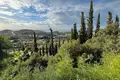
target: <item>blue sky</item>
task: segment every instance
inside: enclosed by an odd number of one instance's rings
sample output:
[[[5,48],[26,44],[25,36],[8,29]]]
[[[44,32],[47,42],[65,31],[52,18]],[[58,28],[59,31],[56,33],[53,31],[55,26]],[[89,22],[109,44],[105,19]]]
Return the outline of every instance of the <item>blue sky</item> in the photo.
[[[49,25],[54,29],[52,30],[64,31],[68,31],[72,28],[74,23],[77,23],[78,30],[80,27],[80,16],[81,18],[80,12],[84,11],[85,13],[85,18],[86,22],[87,20],[89,9],[90,0],[0,0],[0,30],[7,29],[15,30],[24,29],[28,29],[41,30],[48,31],[48,25]],[[113,14],[113,21],[115,17],[115,15],[120,15],[120,0],[93,0],[94,8],[94,26],[95,28],[97,16],[100,11],[101,15],[101,28],[103,28],[106,26],[108,11],[111,11]]]

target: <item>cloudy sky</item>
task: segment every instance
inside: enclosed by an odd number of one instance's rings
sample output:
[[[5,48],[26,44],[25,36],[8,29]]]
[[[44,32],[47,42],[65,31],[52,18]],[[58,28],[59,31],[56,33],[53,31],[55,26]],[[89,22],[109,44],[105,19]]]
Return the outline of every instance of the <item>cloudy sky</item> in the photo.
[[[84,11],[85,13],[85,18],[86,20],[88,15],[89,9],[89,4],[90,0],[0,0],[0,30],[7,29],[16,30],[23,29],[27,29],[42,30],[47,31],[48,29],[48,25],[50,25],[54,30],[63,31],[69,31],[71,27],[72,27],[74,23],[77,23],[78,30],[80,27],[80,12]],[[94,4],[94,26],[95,28],[97,15],[100,11],[101,15],[101,27],[103,28],[106,24],[107,17],[108,11],[111,11],[113,13],[113,17],[114,19],[115,15],[119,15],[120,13],[120,0],[93,0]]]

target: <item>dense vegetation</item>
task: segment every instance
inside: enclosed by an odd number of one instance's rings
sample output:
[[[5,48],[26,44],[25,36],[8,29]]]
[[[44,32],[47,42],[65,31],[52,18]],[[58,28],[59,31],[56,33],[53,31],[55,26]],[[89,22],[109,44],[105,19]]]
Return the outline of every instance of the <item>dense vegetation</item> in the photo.
[[[12,48],[11,44],[8,39],[4,36],[0,36],[0,80],[120,80],[120,33],[119,22],[119,18],[117,15],[114,22],[113,23],[112,17],[112,13],[108,11],[108,18],[107,25],[104,29],[100,29],[100,12],[98,15],[98,19],[95,32],[93,32],[93,5],[92,0],[91,1],[91,2],[88,20],[88,28],[86,28],[84,14],[84,12],[81,12],[81,23],[79,32],[78,33],[75,22],[74,27],[75,28],[71,29],[71,39],[69,40],[60,40],[60,38],[55,42],[53,38],[53,31],[50,27],[51,36],[50,41],[46,41],[44,45],[39,46],[38,47],[37,42],[38,44],[35,31],[33,34],[34,35],[33,42],[33,47],[29,47],[24,45],[18,50],[13,50],[11,54],[7,54],[6,50],[10,49]]]
[[[101,30],[94,35],[92,39],[87,40],[84,44],[78,44],[80,43],[76,40],[72,40],[69,42],[65,41],[65,42],[60,48],[58,52],[55,56],[48,56],[46,55],[42,56],[37,52],[30,54],[30,58],[25,61],[23,61],[19,58],[23,58],[23,52],[20,52],[16,51],[7,58],[1,61],[1,64],[4,65],[4,69],[2,70],[1,71],[1,79],[4,80],[70,80],[84,79],[87,80],[115,80],[113,79],[119,80],[120,78],[119,74],[120,72],[120,66],[119,62],[120,58],[119,52],[120,54],[120,29],[115,29],[114,24],[109,26],[108,26],[104,29]],[[18,60],[19,61],[15,63],[11,62],[13,60],[17,58]],[[77,68],[75,68],[72,66],[76,65],[77,62]],[[77,61],[75,64],[74,59],[77,59]],[[118,34],[116,36],[116,32],[117,30]],[[34,69],[31,68],[34,66]]]

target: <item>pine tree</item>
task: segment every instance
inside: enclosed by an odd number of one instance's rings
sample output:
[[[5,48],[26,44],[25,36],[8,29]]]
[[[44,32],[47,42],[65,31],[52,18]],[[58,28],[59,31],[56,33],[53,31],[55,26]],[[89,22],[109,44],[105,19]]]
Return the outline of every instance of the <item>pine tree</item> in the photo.
[[[81,24],[80,28],[81,26],[79,36],[79,41],[81,44],[85,42],[87,40],[87,36],[85,24],[84,13],[85,12],[81,12]]]
[[[36,37],[36,33],[34,31],[34,51],[37,52],[38,52],[37,42]]]
[[[74,39],[74,33],[72,28],[71,31],[71,40]]]
[[[113,23],[112,17],[112,13],[110,12],[108,12],[108,19],[107,24],[109,25]]]
[[[73,39],[77,40],[78,36],[77,28],[76,27],[76,22],[74,25],[73,36],[74,34]]]
[[[100,29],[100,12],[98,15],[97,25],[96,23],[96,29],[95,33],[97,33]]]
[[[93,17],[94,19],[93,14],[93,10],[94,12],[93,7],[93,1],[91,0],[90,4],[90,8],[88,20],[87,19],[88,23],[88,26],[87,31],[88,39],[92,38],[93,32]]]
[[[115,20],[116,28],[120,27],[119,26],[119,18],[117,14]]]

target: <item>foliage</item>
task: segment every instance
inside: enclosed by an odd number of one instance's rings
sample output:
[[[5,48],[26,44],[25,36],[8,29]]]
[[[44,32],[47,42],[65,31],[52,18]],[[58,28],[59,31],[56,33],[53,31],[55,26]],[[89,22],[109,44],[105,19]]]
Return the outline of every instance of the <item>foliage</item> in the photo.
[[[12,47],[10,42],[6,36],[0,36],[0,49],[8,49]]]
[[[80,25],[81,29],[80,27],[79,37],[79,41],[81,44],[85,42],[87,39],[87,34],[86,29],[84,16],[84,12],[81,12],[81,27]]]
[[[73,39],[77,40],[78,36],[77,27],[76,26],[76,22],[74,25],[73,35]]]
[[[65,41],[63,45],[60,44],[60,39],[59,42],[59,49],[58,51],[58,46],[56,42],[55,47],[52,45],[54,45],[53,40],[53,32],[51,28],[50,27],[51,35],[51,44],[45,45],[47,46],[42,45],[42,53],[46,53],[45,52],[50,54],[50,56],[48,56],[48,54],[41,55],[41,47],[39,52],[37,51],[31,51],[30,49],[26,48],[22,51],[16,50],[12,52],[13,53],[8,55],[8,58],[4,58],[2,54],[5,49],[9,49],[10,48],[10,44],[9,40],[5,37],[4,36],[0,36],[0,56],[3,60],[0,61],[0,79],[3,80],[120,80],[120,63],[119,65],[120,59],[120,29],[118,26],[119,20],[117,15],[115,23],[112,23],[112,14],[113,13],[109,12],[108,23],[109,25],[104,29],[99,30],[99,25],[100,13],[98,16],[97,32],[93,35],[93,5],[92,0],[91,1],[90,10],[88,20],[88,40],[83,42],[83,44],[79,44],[79,42],[75,39],[76,40]],[[82,40],[85,40],[83,35],[85,35],[85,27],[84,18],[84,14],[82,11],[81,24],[81,28],[80,35],[82,35]],[[34,32],[34,38],[35,46],[33,47],[37,48],[36,43],[36,36]],[[58,53],[53,55],[53,51],[57,52]],[[76,24],[74,30],[77,31],[76,28]],[[47,50],[44,52],[45,48]],[[48,47],[49,45],[49,49],[47,49]]]
[[[90,7],[89,16],[87,20],[88,22],[88,26],[87,31],[88,39],[91,39],[93,34],[93,10],[94,12],[93,7],[93,2],[94,1],[90,0],[91,2],[90,3]]]
[[[113,23],[112,17],[112,13],[110,12],[108,12],[108,19],[107,24],[109,25]]]
[[[116,25],[117,29],[119,26],[119,18],[117,14],[115,20]]]
[[[11,42],[9,41],[7,37],[3,36],[0,36],[0,60],[1,60],[5,57],[7,57],[7,52],[6,54],[5,49],[9,49],[13,46],[11,46]]]
[[[76,24],[75,22],[73,29],[71,29],[71,41],[72,39],[77,40],[78,38],[78,34]]]
[[[38,50],[37,44],[36,33],[34,31],[34,51],[37,52]]]
[[[71,29],[71,40],[75,38],[72,37],[74,36],[73,32],[74,34],[73,29]]]
[[[100,14],[99,12],[98,17],[96,27],[95,33],[97,33],[100,29]]]
[[[14,55],[15,56],[5,60],[0,64],[3,64],[5,66],[4,70],[1,71],[1,75],[0,78],[3,80],[116,80],[114,79],[119,80],[120,78],[119,73],[120,75],[120,63],[119,65],[120,59],[120,44],[120,33],[118,28],[117,30],[118,32],[116,38],[115,35],[116,35],[115,32],[116,28],[114,28],[114,24],[113,23],[113,27],[109,26],[102,30],[100,30],[94,35],[92,39],[90,39],[83,44],[78,44],[78,41],[74,40],[72,40],[69,42],[65,41],[65,42],[60,48],[55,56],[48,56],[46,55],[42,56],[38,53],[35,53],[35,52],[30,55],[30,58],[25,61],[23,61],[21,62],[19,58],[18,61],[14,66],[8,61],[12,60],[11,58],[14,58],[20,56],[20,55],[16,54],[20,52],[15,52]],[[47,67],[43,69],[39,69],[38,64],[39,63],[45,63],[48,61],[47,65],[49,65]],[[76,57],[77,61],[77,66],[79,67],[75,68],[73,66],[74,62],[73,62]],[[34,65],[34,69],[31,73],[30,71],[30,68],[29,64],[30,64]]]

